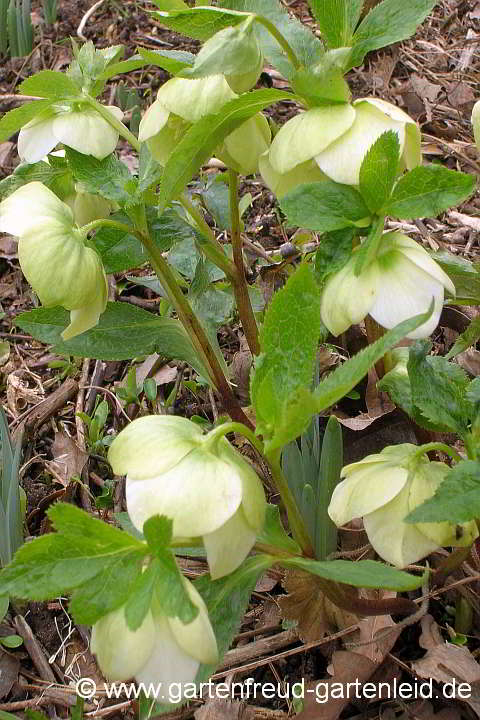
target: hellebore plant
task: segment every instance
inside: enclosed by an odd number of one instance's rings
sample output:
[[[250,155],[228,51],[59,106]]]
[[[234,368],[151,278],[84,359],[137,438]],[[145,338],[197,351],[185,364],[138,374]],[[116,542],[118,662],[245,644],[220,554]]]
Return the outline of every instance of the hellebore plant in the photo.
[[[167,685],[206,680],[230,645],[260,574],[273,565],[313,575],[330,601],[348,611],[369,614],[416,612],[417,606],[407,599],[369,601],[356,588],[415,591],[425,579],[396,569],[418,561],[440,546],[468,548],[476,537],[476,507],[444,500],[465,493],[479,470],[480,406],[478,385],[447,359],[430,357],[428,344],[420,342],[400,352],[395,347],[406,338],[425,338],[439,323],[446,291],[458,301],[478,302],[464,281],[479,272],[428,250],[399,232],[384,232],[386,217],[402,220],[433,216],[466,199],[474,190],[474,178],[436,165],[422,165],[419,127],[399,108],[375,97],[352,100],[344,75],[384,42],[401,42],[436,3],[404,0],[407,19],[399,18],[397,0],[384,0],[361,21],[361,3],[337,0],[310,3],[324,42],[288,15],[279,1],[271,0],[268,18],[262,14],[263,0],[219,0],[215,6],[194,7],[156,0],[161,23],[205,43],[198,54],[138,48],[138,55],[122,61],[123,47],[73,46],[74,59],[66,74],[45,70],[21,83],[20,92],[40,98],[6,114],[0,121],[0,142],[19,131],[18,150],[23,163],[0,184],[0,230],[18,236],[18,256],[25,276],[43,305],[16,318],[17,325],[64,354],[120,361],[153,354],[189,364],[196,373],[199,392],[209,386],[223,415],[205,432],[195,422],[173,415],[167,402],[161,414],[136,418],[114,438],[108,457],[114,473],[126,476],[127,514],[115,518],[123,530],[67,504],[56,504],[47,511],[55,531],[22,546],[0,576],[0,595],[43,601],[67,593],[75,622],[93,625],[92,648],[107,679],[163,684],[165,693],[151,693],[161,703],[173,703]],[[383,388],[421,427],[458,433],[468,457],[442,444],[391,447],[339,471],[340,428],[333,413],[327,427],[330,441],[309,446],[310,428],[354,388],[391,351],[401,362],[382,379]],[[239,198],[240,176],[258,174],[275,194],[288,226],[306,230],[313,241],[282,262],[263,268],[257,286],[243,249],[248,225],[240,220],[250,197]],[[97,100],[110,78],[150,64],[171,73],[141,120],[138,139],[122,121],[122,112]],[[217,329],[237,318],[253,358],[250,385],[251,411],[241,406],[217,339]],[[106,274],[127,273],[148,263],[156,275],[144,280],[161,294],[160,315],[107,299]],[[369,345],[326,377],[317,378],[317,352],[328,331],[337,336],[364,319]],[[335,530],[326,511],[336,481],[328,512],[337,525],[362,516],[373,547],[388,562],[325,559],[335,544]],[[234,433],[250,441],[289,523],[285,531],[277,505],[269,505],[255,468],[229,442]],[[182,577],[175,554],[204,553],[210,572],[191,584]],[[253,89],[266,61],[290,82],[291,90]],[[318,468],[314,484],[294,477],[284,451],[294,457],[301,436],[303,467]],[[127,142],[138,155],[138,171],[133,174],[114,152],[118,142]],[[262,112],[284,102],[293,116],[279,129]],[[226,171],[205,182],[201,169],[213,156],[225,163]],[[271,276],[285,281],[265,307],[259,302]],[[425,458],[430,450],[446,452],[454,459],[452,466]],[[61,142],[66,156],[40,160]]]

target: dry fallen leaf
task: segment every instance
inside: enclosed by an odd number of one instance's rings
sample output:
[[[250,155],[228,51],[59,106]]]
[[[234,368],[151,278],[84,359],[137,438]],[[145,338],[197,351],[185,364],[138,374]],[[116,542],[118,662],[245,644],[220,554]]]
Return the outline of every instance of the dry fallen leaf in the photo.
[[[12,655],[6,653],[0,649],[0,699],[6,697],[10,692],[14,684],[17,680],[20,667],[20,660]]]
[[[306,643],[321,639],[329,633],[355,625],[358,621],[357,616],[340,609],[331,602],[324,594],[321,589],[321,580],[308,573],[297,571],[289,571],[286,576],[283,585],[288,594],[280,598],[278,602],[283,617],[289,620],[298,621],[297,632],[302,641]]]
[[[64,481],[65,488],[74,476],[80,476],[85,465],[88,459],[88,454],[79,447],[72,438],[63,431],[58,431],[55,436],[52,446],[53,461],[47,464],[55,470],[55,477]]]
[[[376,387],[378,379],[375,369],[371,368],[368,374],[368,382],[365,399],[367,407],[367,412],[358,415],[352,418],[345,417],[341,417],[339,412],[335,410],[335,414],[341,424],[350,429],[356,431],[362,430],[369,426],[376,420],[387,414],[392,412],[396,407],[391,401],[387,394],[383,392],[379,392]]]

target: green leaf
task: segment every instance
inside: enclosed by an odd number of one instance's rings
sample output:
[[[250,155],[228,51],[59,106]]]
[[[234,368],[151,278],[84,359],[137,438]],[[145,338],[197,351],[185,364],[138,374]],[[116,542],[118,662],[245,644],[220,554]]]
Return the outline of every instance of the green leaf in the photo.
[[[5,636],[0,637],[0,644],[9,649],[14,649],[20,647],[23,643],[23,638],[18,635],[11,635]]]
[[[260,342],[262,353],[256,361],[255,371],[251,383],[251,397],[257,416],[257,431],[267,439],[268,449],[272,444],[272,438],[283,436],[285,432],[290,436],[285,442],[293,439],[303,431],[297,432],[298,423],[304,430],[304,412],[300,404],[295,406],[295,413],[299,413],[298,420],[294,423],[290,413],[292,397],[298,390],[310,388],[313,376],[313,372],[321,325],[320,316],[320,292],[309,265],[304,264],[290,277],[285,287],[275,294],[268,308],[260,334]],[[287,411],[289,416],[287,426],[284,419]],[[306,420],[307,425],[310,418],[309,414]]]
[[[19,92],[25,95],[38,96],[56,100],[66,98],[79,98],[81,91],[77,84],[64,73],[50,70],[42,70],[23,81],[19,87]]]
[[[8,611],[9,605],[9,599],[8,595],[0,595],[0,623],[2,622],[6,615]]]
[[[149,261],[149,256],[141,242],[135,236],[116,228],[112,228],[104,226],[98,230],[94,237],[95,248],[101,257],[106,273],[116,273],[139,267]],[[157,217],[154,211],[147,213],[149,221],[149,229],[156,246],[163,252],[167,251],[174,245],[186,241],[193,242],[195,235],[193,228],[187,223],[172,209],[167,209],[161,217]],[[111,218],[129,226],[133,223],[124,213],[117,213]]]
[[[138,181],[139,179],[138,192],[141,194],[150,187],[159,183],[163,172],[163,168],[153,157],[146,143],[141,143],[139,158]]]
[[[374,213],[384,206],[391,194],[397,173],[400,155],[400,146],[397,133],[393,131],[387,131],[380,136],[370,148],[364,158],[360,169],[359,186],[360,191],[370,211]]]
[[[52,100],[37,100],[22,105],[6,113],[0,120],[0,142],[6,141],[16,132],[42,112],[50,108],[52,104]]]
[[[408,371],[411,387],[413,403],[430,422],[441,425],[462,436],[467,432],[469,408],[465,398],[465,394],[469,381],[467,375],[460,367],[449,362],[443,358],[437,358],[437,364],[435,370],[427,360],[427,356],[431,346],[430,341],[417,341],[410,349],[408,365]]]
[[[182,622],[189,623],[198,615],[198,609],[191,601],[181,574],[177,565],[174,554],[167,546],[172,537],[173,521],[165,516],[152,516],[144,523],[143,532],[151,552],[157,562],[158,569],[156,573],[154,591],[157,601],[166,615],[170,617],[179,617]]]
[[[409,523],[426,522],[438,522],[463,523],[480,517],[480,463],[472,460],[463,460],[456,465],[446,476],[433,497],[429,499],[410,513],[404,520]]]
[[[289,553],[297,554],[301,554],[301,550],[296,541],[287,534],[282,523],[278,506],[270,504],[268,504],[266,514],[264,527],[257,538],[257,543],[262,545],[273,546]]]
[[[287,217],[289,225],[302,227],[321,232],[330,232],[357,225],[368,226],[370,213],[360,193],[352,186],[338,184],[330,180],[300,185],[289,192],[279,201],[280,207]]]
[[[319,246],[315,256],[315,271],[317,279],[320,285],[323,285],[330,274],[341,270],[348,261],[352,253],[352,242],[355,232],[352,227],[323,234]]]
[[[328,515],[328,508],[334,489],[340,481],[340,475],[343,464],[343,445],[342,428],[336,417],[332,414],[328,421],[323,438],[322,445],[316,495],[316,505],[315,510],[316,516],[315,549],[317,558],[322,560],[336,550],[338,533],[337,528]]]
[[[480,304],[480,268],[479,264],[474,264],[466,259],[443,250],[431,254],[433,258],[442,268],[448,275],[454,284],[456,289],[456,296],[452,302],[456,305],[460,304],[471,305],[475,305]]]
[[[179,11],[168,12],[162,11],[155,11],[151,13],[161,24],[183,35],[199,40],[206,41],[218,32],[230,26],[234,26],[243,22],[246,18],[246,14],[214,7],[200,7]]]
[[[303,24],[299,20],[288,13],[279,0],[220,0],[217,5],[239,11],[255,13],[268,19],[285,38],[293,49],[301,65],[306,68],[310,68],[319,61],[323,53],[323,46],[319,39]],[[295,73],[295,69],[276,40],[265,28],[256,26],[263,53],[268,62],[272,65],[288,79]]]
[[[120,563],[133,564],[145,556],[147,550],[146,546],[131,536],[91,516],[72,505],[59,503],[49,509],[48,514],[57,532],[41,536],[19,548],[12,563],[0,572],[1,592],[7,592],[12,596],[24,599],[39,600],[51,599],[88,583],[98,574],[106,572]]]
[[[414,34],[417,28],[425,19],[437,2],[437,0],[393,0],[385,0],[371,10],[360,24],[353,36],[353,48],[349,68],[362,64],[365,55],[369,52],[403,40]]]
[[[276,558],[260,554],[246,560],[238,569],[226,577],[212,581],[209,575],[202,575],[194,584],[206,603],[211,623],[216,636],[220,660],[231,645],[234,637],[238,631],[248,605],[250,597],[261,574],[275,562]],[[206,681],[215,670],[215,666],[209,665],[201,665],[195,679],[197,683]]]
[[[389,589],[404,592],[416,589],[422,586],[425,579],[421,576],[415,576],[375,561],[365,560],[354,562],[341,560],[323,561],[317,561],[305,558],[294,558],[290,559],[280,560],[280,564],[287,568],[294,567],[333,582],[338,582],[362,588]]]
[[[137,551],[126,553],[112,561],[106,561],[100,573],[96,575],[74,590],[69,605],[69,610],[77,623],[91,625],[107,614],[123,606],[128,600],[135,588],[135,581],[142,573],[142,566],[145,559],[144,552]]]
[[[0,181],[0,197],[6,197],[25,184],[36,181],[40,182],[57,194],[63,200],[73,189],[72,176],[66,162],[61,158],[56,158],[52,164],[41,161],[33,164],[23,163],[16,167],[12,174]],[[62,160],[62,163],[57,164],[55,160]]]
[[[61,338],[61,332],[69,323],[69,313],[61,308],[39,308],[16,317],[16,324],[41,342],[54,345],[54,351],[58,354],[101,359],[105,361],[131,359],[140,355],[148,355],[157,352],[169,359],[183,360],[191,365],[202,377],[207,378],[208,374],[181,323],[177,320],[159,317],[141,309],[125,303],[107,303],[107,310],[101,315],[99,325],[65,343]]]
[[[465,331],[458,337],[453,346],[445,357],[446,360],[450,360],[466,350],[477,342],[480,338],[480,317],[475,317]]]
[[[350,20],[349,16],[348,5],[352,0],[309,0],[309,5],[329,48],[335,48],[344,47],[350,44],[351,36]]]
[[[146,569],[138,575],[131,589],[131,593],[125,605],[125,618],[129,629],[133,631],[137,630],[143,622],[151,606],[155,585],[161,569],[158,559],[154,558]]]
[[[223,106],[220,113],[213,115],[208,115],[192,126],[179,143],[166,164],[159,198],[159,211],[164,210],[170,202],[176,198],[205,162],[211,157],[215,150],[229,134],[244,122],[269,105],[279,101],[289,99],[294,100],[295,96],[287,92],[269,89],[253,91],[229,102]]]
[[[396,185],[390,198],[383,207],[383,213],[401,219],[410,219],[436,216],[451,207],[457,205],[471,195],[475,186],[475,178],[471,175],[450,170],[438,165],[431,165],[418,167],[403,176]]]
[[[176,75],[183,70],[193,65],[196,56],[186,51],[164,50],[155,51],[139,48],[137,52],[150,64],[161,68],[173,75]]]
[[[100,195],[109,200],[115,201],[121,204],[131,204],[134,200],[134,195],[136,184],[126,165],[112,154],[100,161],[92,156],[77,152],[71,148],[65,147],[67,160],[75,178],[83,184],[84,191]]]
[[[106,81],[119,74],[128,73],[134,70],[144,67],[147,63],[147,59],[141,55],[136,55],[126,60],[115,62],[107,66],[105,70],[98,76],[98,81]]]
[[[320,382],[313,394],[316,408],[318,413],[333,405],[354,388],[367,373],[370,368],[384,356],[387,351],[393,347],[407,335],[429,319],[433,310],[433,303],[428,312],[406,320],[387,332],[379,339],[357,354],[335,370],[324,380]]]

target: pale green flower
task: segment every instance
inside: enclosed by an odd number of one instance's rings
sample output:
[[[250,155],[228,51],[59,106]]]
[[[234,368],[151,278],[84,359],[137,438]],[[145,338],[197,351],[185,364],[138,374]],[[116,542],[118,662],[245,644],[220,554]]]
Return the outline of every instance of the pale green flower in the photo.
[[[418,243],[398,232],[384,233],[376,258],[359,276],[355,275],[356,255],[355,251],[343,269],[328,278],[322,295],[321,306],[322,321],[333,334],[338,336],[352,325],[360,322],[368,314],[382,326],[388,329],[411,317],[427,312],[433,299],[434,303],[433,313],[429,320],[407,336],[411,338],[420,338],[429,336],[438,324],[443,306],[445,290],[455,296],[455,287],[448,276],[433,259]]]
[[[241,564],[252,548],[264,521],[266,503],[262,484],[251,466],[223,437],[212,444],[210,435],[204,435],[198,425],[184,418],[168,416],[150,416],[135,420],[121,432],[111,445],[108,457],[115,474],[127,476],[126,490],[127,510],[134,525],[141,531],[145,522],[153,515],[165,515],[173,520],[173,538],[202,538],[206,550],[211,576],[217,578],[232,572]]]
[[[118,142],[119,134],[97,111],[89,107],[77,107],[66,104],[55,106],[38,115],[21,129],[18,138],[18,153],[21,159],[28,163],[35,163],[39,161],[60,143],[72,148],[81,153],[93,156],[100,160],[113,152]],[[123,112],[118,108],[111,105],[105,108],[116,119],[120,121],[123,117]]]
[[[62,333],[63,340],[67,340],[95,326],[106,307],[108,290],[106,277],[100,257],[94,250],[85,246],[83,234],[75,227],[72,212],[69,206],[58,199],[55,194],[39,182],[32,182],[21,187],[0,203],[0,230],[18,237],[18,256],[23,273],[44,306],[51,307],[59,305],[70,311],[71,323]]]
[[[425,455],[419,455],[417,446],[409,444],[386,447],[381,453],[368,456],[361,461],[344,467],[341,474],[343,481],[338,484],[333,493],[328,511],[332,520],[339,527],[356,518],[363,517],[364,526],[370,542],[377,553],[385,560],[398,567],[404,567],[421,559],[442,546],[468,547],[479,536],[474,520],[458,526],[447,522],[410,524],[404,521],[407,515],[433,495],[450,470],[444,463],[430,462]]]
[[[163,703],[173,702],[169,692],[169,686],[194,682],[200,663],[215,664],[218,660],[218,652],[216,640],[204,601],[191,583],[183,578],[184,585],[192,602],[198,609],[198,615],[192,622],[185,624],[178,618],[168,617],[153,603],[140,627],[135,632],[129,629],[126,622],[124,607],[108,614],[95,623],[92,630],[91,651],[96,655],[99,666],[106,678],[112,682],[121,682],[134,678],[139,683],[143,683],[149,698],[155,698]]]
[[[391,104],[376,98],[358,99],[351,104],[341,104],[310,109],[295,116],[285,123],[275,137],[270,148],[268,156],[269,165],[277,175],[285,176],[306,163],[314,161],[322,173],[328,178],[339,183],[358,186],[360,168],[365,155],[376,140],[386,131],[394,130],[399,138],[402,168],[410,169],[418,165],[421,161],[420,131],[416,123],[402,110]],[[268,175],[264,179],[271,188]]]

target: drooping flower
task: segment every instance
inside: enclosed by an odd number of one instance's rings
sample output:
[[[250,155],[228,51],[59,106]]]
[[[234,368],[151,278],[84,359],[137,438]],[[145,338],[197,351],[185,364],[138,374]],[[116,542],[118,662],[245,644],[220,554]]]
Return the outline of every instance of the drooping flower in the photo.
[[[268,152],[268,163],[263,161],[265,170],[264,181],[273,189],[269,175],[286,176],[304,166],[310,170],[313,163],[329,179],[342,184],[358,185],[361,164],[370,147],[385,131],[392,130],[396,132],[400,145],[401,165],[409,170],[421,162],[420,130],[415,122],[398,107],[377,98],[364,98],[351,103],[314,108],[296,115],[285,123],[275,137]],[[304,182],[312,180],[299,180]]]
[[[436,523],[406,523],[405,519],[409,513],[433,495],[449,471],[448,465],[437,462],[431,462],[423,455],[419,455],[417,446],[409,444],[385,447],[381,453],[368,456],[361,461],[344,467],[341,474],[342,480],[334,490],[328,511],[332,520],[339,527],[355,518],[363,517],[364,526],[370,542],[377,553],[385,560],[398,567],[404,567],[421,559],[442,546],[468,547],[479,534],[474,521],[458,525],[446,522]]]
[[[128,513],[135,527],[142,531],[144,522],[154,515],[165,515],[173,520],[173,538],[202,538],[212,578],[218,578],[230,573],[240,565],[252,548],[264,521],[266,502],[261,482],[249,463],[223,438],[212,440],[212,435],[204,435],[196,424],[183,418],[168,416],[150,416],[135,420],[121,432],[111,445],[108,456],[111,466],[117,475],[127,475],[126,494]]]
[[[163,703],[175,703],[181,701],[181,693],[172,694],[171,688],[194,682],[200,663],[215,664],[218,660],[217,644],[204,601],[191,583],[182,578],[191,601],[198,609],[198,615],[192,622],[185,624],[178,618],[167,617],[154,602],[140,627],[135,632],[128,628],[123,607],[104,616],[92,628],[91,651],[96,655],[99,667],[110,682],[122,682],[134,678],[138,683],[142,683],[148,697]]]
[[[0,231],[9,233],[18,237],[18,256],[23,273],[45,307],[61,306],[70,311],[71,324],[62,332],[63,339],[68,340],[96,325],[106,306],[108,291],[106,276],[100,257],[93,249],[85,246],[83,234],[75,227],[72,212],[68,205],[59,200],[54,193],[39,182],[32,182],[21,187],[0,203]]]
[[[343,268],[330,276],[326,283],[321,300],[321,316],[323,322],[333,335],[339,335],[352,325],[361,322],[368,313],[382,326],[391,329],[401,322],[416,315],[427,312],[433,299],[434,309],[430,319],[407,336],[411,338],[423,338],[431,334],[438,324],[443,306],[445,290],[455,296],[455,287],[448,276],[425,250],[417,243],[400,232],[384,233],[376,259],[358,276],[355,275],[355,252]]]
[[[38,115],[21,129],[18,138],[18,152],[21,160],[31,164],[39,161],[60,143],[72,148],[81,153],[93,156],[100,160],[113,152],[118,142],[119,134],[97,111],[89,107],[79,107],[66,104],[53,107]],[[123,112],[114,106],[105,107],[116,120],[122,120]]]
[[[232,90],[223,75],[214,75],[200,79],[173,78],[165,83],[159,90],[156,100],[147,111],[142,119],[139,129],[139,139],[146,142],[153,156],[161,166],[165,165],[171,153],[190,127],[206,115],[218,113],[226,103],[238,97]],[[258,114],[233,131],[224,141],[218,150],[218,156],[237,171],[247,174],[255,172],[258,166],[258,158],[269,146],[271,133],[264,115]]]
[[[471,119],[474,135],[475,143],[477,148],[480,152],[480,101],[477,101],[474,106],[472,112]]]

